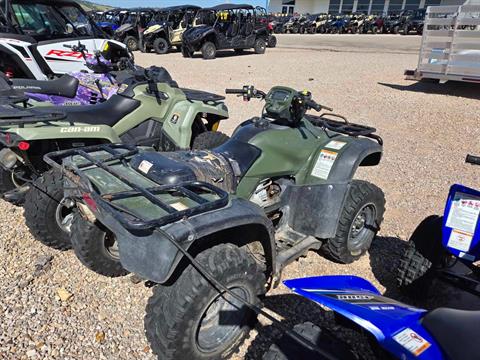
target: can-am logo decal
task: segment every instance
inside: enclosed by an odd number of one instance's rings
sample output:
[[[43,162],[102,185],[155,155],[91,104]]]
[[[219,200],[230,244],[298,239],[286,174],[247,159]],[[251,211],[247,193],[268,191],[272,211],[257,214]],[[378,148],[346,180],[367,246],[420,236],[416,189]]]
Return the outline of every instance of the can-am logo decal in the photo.
[[[68,58],[77,59],[83,59],[83,55],[81,52],[61,50],[51,50],[45,55],[48,56],[53,57],[62,58],[62,60],[68,60]],[[87,58],[92,58],[93,54],[85,54]]]
[[[91,132],[98,132],[100,131],[100,127],[65,127],[60,129],[60,133],[79,133],[84,132],[82,133]]]

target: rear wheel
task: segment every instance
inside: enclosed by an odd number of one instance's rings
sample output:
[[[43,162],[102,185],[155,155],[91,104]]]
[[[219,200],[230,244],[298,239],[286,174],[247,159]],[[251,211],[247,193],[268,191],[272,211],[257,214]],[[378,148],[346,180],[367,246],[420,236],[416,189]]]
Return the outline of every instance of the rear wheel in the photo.
[[[351,263],[358,259],[369,249],[374,238],[380,227],[382,221],[385,208],[385,200],[384,195],[381,189],[374,185],[365,181],[354,180],[350,186],[338,224],[336,236],[326,241],[324,245],[325,252],[333,259],[342,263]]]
[[[70,238],[74,252],[81,263],[91,270],[101,275],[112,277],[126,276],[129,272],[123,268],[120,262],[118,244],[114,234],[99,224],[95,224],[88,221],[83,218],[80,213],[76,212],[73,218]]]
[[[153,352],[162,360],[177,359],[201,360],[228,358],[238,347],[256,322],[256,314],[230,295],[219,292],[190,264],[171,286],[157,286],[148,302],[145,318],[145,331]],[[265,276],[256,261],[245,251],[232,244],[222,244],[206,250],[196,256],[196,260],[216,279],[238,296],[251,303],[259,304],[259,297],[265,294]]]
[[[352,352],[348,345],[328,333],[324,330],[310,322],[306,322],[294,326],[293,331],[310,341],[312,343],[332,354],[335,354],[336,358],[341,359],[349,360],[358,358]],[[287,335],[283,335],[263,356],[263,360],[282,360],[305,359],[317,359],[322,358],[315,352],[310,350]]]
[[[181,49],[181,50],[183,57],[187,58],[191,58],[193,56],[193,52],[189,51],[187,47],[182,46]]]
[[[197,135],[193,141],[192,148],[193,150],[212,149],[217,147],[229,140],[228,136],[221,132],[215,131],[207,131]]]
[[[275,48],[277,45],[277,37],[273,35],[272,34],[269,38],[268,45],[269,48]]]
[[[397,24],[397,26],[394,26],[392,32],[395,34],[399,34],[400,32],[400,28]]]
[[[202,46],[201,50],[203,58],[203,59],[208,60],[215,59],[216,55],[216,47],[214,43],[207,41]]]
[[[68,199],[64,199],[64,195],[63,178],[62,174],[53,170],[46,172],[33,183],[31,188],[27,193],[24,207],[25,211],[24,214],[27,226],[34,237],[39,241],[45,245],[60,250],[66,250],[71,248],[70,233],[73,216],[73,205]]]
[[[124,43],[130,51],[134,51],[138,50],[138,41],[135,37],[131,36],[127,36],[124,41]]]
[[[166,39],[159,37],[160,38],[156,38],[153,43],[153,47],[156,53],[159,54],[165,54],[167,53],[169,49],[169,45]]]
[[[397,272],[397,280],[398,284],[404,292],[413,297],[424,297],[428,295],[434,276],[434,269],[439,267],[448,255],[442,244],[442,234],[443,218],[435,215],[428,217],[421,222],[415,230],[409,240],[408,246],[400,260]]]
[[[266,50],[266,41],[262,38],[258,38],[255,40],[254,49],[255,53],[258,54],[264,54]]]

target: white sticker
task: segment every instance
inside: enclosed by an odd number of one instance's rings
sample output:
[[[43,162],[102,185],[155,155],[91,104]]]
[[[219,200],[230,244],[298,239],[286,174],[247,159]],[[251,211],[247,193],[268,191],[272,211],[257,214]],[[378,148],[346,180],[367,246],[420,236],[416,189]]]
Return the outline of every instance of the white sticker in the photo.
[[[175,202],[177,203],[173,203],[169,205],[174,208],[174,209],[178,211],[182,211],[187,209],[190,208],[186,205],[180,202]]]
[[[474,234],[480,210],[480,198],[461,193],[456,193],[449,212],[446,224],[446,226],[455,229],[472,234]]]
[[[462,252],[459,253],[459,258],[466,259],[464,260],[473,261],[471,262],[475,261],[475,256]]]
[[[334,164],[337,157],[338,153],[326,150],[322,150],[312,171],[312,175],[319,178],[327,180],[331,170]]]
[[[407,328],[396,334],[393,338],[397,342],[414,355],[419,356],[432,345],[418,334],[410,328]]]
[[[138,167],[139,170],[146,174],[147,174],[153,165],[151,162],[144,160],[143,160]]]
[[[337,141],[331,141],[325,146],[328,148],[338,150],[342,149],[346,144],[345,142]]]
[[[465,252],[469,252],[473,237],[472,234],[467,233],[456,230],[452,230],[447,246],[454,249]]]

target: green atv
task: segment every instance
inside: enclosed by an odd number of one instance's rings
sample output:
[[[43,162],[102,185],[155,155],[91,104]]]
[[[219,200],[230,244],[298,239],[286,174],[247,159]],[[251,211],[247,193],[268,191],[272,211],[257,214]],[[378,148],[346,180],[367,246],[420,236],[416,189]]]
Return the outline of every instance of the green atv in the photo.
[[[299,92],[286,87],[273,87],[268,94],[248,86],[240,90],[226,90],[247,99],[256,98],[265,99],[266,103],[261,116],[245,121],[235,131],[230,140],[213,150],[160,153],[131,147],[105,145],[48,154],[44,159],[55,168],[63,171],[69,183],[65,196],[78,204],[79,211],[73,221],[72,242],[77,243],[87,265],[93,261],[98,248],[93,239],[83,239],[82,232],[92,226],[103,229],[116,243],[116,255],[125,273],[131,271],[156,287],[147,305],[145,321],[146,334],[152,349],[161,359],[209,359],[228,358],[241,342],[256,319],[256,315],[230,293],[255,305],[271,286],[278,286],[283,267],[311,250],[323,250],[331,259],[343,263],[349,263],[361,257],[369,248],[382,222],[385,204],[383,192],[372,183],[352,179],[359,166],[376,166],[382,157],[382,139],[375,134],[375,129],[341,120],[333,114],[305,115],[308,109],[320,110],[324,107],[313,101],[309,92]],[[203,269],[232,292],[226,293],[205,278]],[[203,267],[202,273],[192,262],[192,258]]]
[[[214,148],[229,139],[225,134],[216,131],[221,120],[228,118],[228,110],[221,96],[201,91],[179,88],[165,69],[153,68],[148,71],[146,78],[139,75],[126,80],[117,94],[101,104],[86,106],[37,108],[33,109],[3,108],[0,117],[0,191],[4,199],[18,205],[25,203],[25,215],[27,225],[38,240],[47,245],[60,249],[70,248],[69,232],[72,218],[71,203],[63,198],[62,178],[58,173],[52,172],[42,158],[49,152],[95,144],[116,143],[152,147],[158,151]]]

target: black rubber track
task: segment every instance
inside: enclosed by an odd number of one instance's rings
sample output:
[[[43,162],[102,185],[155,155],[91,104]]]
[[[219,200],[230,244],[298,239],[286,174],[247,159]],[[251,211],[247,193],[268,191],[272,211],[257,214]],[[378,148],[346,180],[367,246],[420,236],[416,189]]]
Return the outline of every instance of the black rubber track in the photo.
[[[336,236],[326,241],[323,248],[326,254],[334,260],[346,264],[351,263],[363,256],[370,246],[372,241],[365,243],[360,254],[352,255],[347,246],[348,238],[354,217],[363,206],[368,203],[372,203],[376,209],[376,213],[375,230],[371,239],[373,240],[382,222],[385,209],[385,199],[383,191],[375,185],[365,181],[358,180],[354,180],[347,195],[341,215],[338,224]]]
[[[111,257],[106,249],[104,244],[105,232],[101,227],[86,220],[77,212],[74,216],[72,224],[70,237],[73,249],[79,261],[89,269],[101,275],[109,277],[121,277],[130,273],[123,267],[119,260]]]
[[[223,144],[230,139],[225,133],[215,131],[207,131],[196,136],[193,142],[192,147],[193,150],[212,149],[217,147]]]
[[[67,250],[71,248],[70,236],[59,227],[56,221],[55,215],[58,205],[62,200],[64,196],[63,181],[61,173],[51,170],[46,172],[34,182],[30,189],[27,193],[24,208],[24,214],[27,226],[34,237],[43,244],[52,248],[60,250]]]
[[[242,331],[230,344],[226,344],[216,353],[208,355],[198,350],[195,339],[196,325],[206,305],[219,292],[190,264],[171,286],[156,286],[147,304],[144,323],[147,338],[154,353],[162,360],[176,359],[201,360],[228,358],[237,349],[256,322],[256,316],[252,311],[242,326]],[[257,296],[265,295],[265,276],[256,262],[247,252],[231,244],[221,244],[206,250],[196,256],[196,260],[202,265],[219,281],[227,286],[240,283],[245,284],[250,288],[252,298],[247,300],[257,305],[261,302]]]

